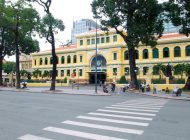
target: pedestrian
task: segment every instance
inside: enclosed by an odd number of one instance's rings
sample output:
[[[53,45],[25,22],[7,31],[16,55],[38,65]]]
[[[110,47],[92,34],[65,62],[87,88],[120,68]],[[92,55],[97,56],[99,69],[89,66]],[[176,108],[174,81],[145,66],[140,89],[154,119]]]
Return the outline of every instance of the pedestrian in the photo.
[[[150,88],[149,83],[146,87],[146,92],[150,92]]]
[[[141,87],[142,93],[144,93],[145,88],[145,84],[143,83],[142,82]]]
[[[169,89],[170,88],[166,87],[165,92],[167,94],[169,94]]]
[[[153,84],[153,94],[156,94],[157,93],[156,84]]]
[[[114,82],[111,83],[111,89],[113,93],[115,90],[115,86],[116,86]]]

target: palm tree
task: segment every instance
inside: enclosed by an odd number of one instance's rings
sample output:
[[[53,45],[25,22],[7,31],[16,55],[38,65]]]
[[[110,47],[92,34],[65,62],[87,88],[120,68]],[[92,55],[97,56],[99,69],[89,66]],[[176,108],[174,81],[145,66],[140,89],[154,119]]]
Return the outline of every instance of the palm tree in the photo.
[[[185,65],[184,63],[182,64],[178,64],[173,67],[174,73],[176,75],[181,75],[181,80],[183,77]]]
[[[50,71],[44,70],[46,71],[44,71],[42,76],[47,78],[47,80],[50,76]]]
[[[41,71],[38,69],[37,69],[32,72],[32,76],[36,78],[37,80],[38,76],[42,75],[41,74]]]

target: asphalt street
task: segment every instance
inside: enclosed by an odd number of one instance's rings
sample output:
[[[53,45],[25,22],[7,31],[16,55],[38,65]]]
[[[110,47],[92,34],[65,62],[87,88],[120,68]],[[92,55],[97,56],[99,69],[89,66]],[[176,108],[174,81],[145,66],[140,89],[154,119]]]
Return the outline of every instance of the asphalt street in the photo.
[[[190,110],[189,108],[190,102],[188,101],[169,100],[158,98],[132,94],[105,96],[91,96],[75,95],[55,94],[14,92],[4,91],[0,91],[0,140],[76,140],[92,139],[99,140],[190,140]]]

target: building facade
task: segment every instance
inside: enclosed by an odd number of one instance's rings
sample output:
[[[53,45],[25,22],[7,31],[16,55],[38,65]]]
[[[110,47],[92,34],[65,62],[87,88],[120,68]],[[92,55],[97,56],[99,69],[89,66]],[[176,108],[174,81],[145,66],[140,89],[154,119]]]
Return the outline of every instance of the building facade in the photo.
[[[32,60],[30,55],[22,54],[18,57],[20,57],[20,62],[19,60],[20,64],[19,62],[20,67],[20,70],[25,70],[29,72],[32,72]]]
[[[69,79],[73,79],[77,82],[94,83],[95,79],[95,65],[96,43],[96,34],[94,30],[89,32],[77,35],[77,44],[58,48],[56,50],[57,55],[58,59],[57,72],[57,79],[62,79],[66,77]],[[140,45],[140,47],[136,49],[136,61],[137,69],[136,67],[137,78],[140,79],[153,78],[153,66],[158,64],[158,63],[174,65],[178,63],[189,62],[190,58],[190,38],[176,33],[171,34],[165,34],[162,38],[158,40],[158,45],[154,48],[147,46]],[[124,41],[120,35],[116,34],[115,30],[111,30],[108,34],[104,32],[99,30],[97,40],[98,53],[97,58],[97,62],[98,80],[105,81],[109,81],[109,82],[118,80],[125,75],[127,79],[130,79],[129,75],[130,70],[128,56],[128,51],[126,45]],[[40,69],[42,72],[46,70],[51,70],[52,66],[51,51],[49,50],[41,52],[32,54],[32,70]]]
[[[95,23],[93,20],[89,19],[80,19],[82,20],[78,20],[74,22],[73,23],[73,27],[71,33],[71,40],[72,44],[75,44],[77,42],[76,35],[79,34],[90,31],[91,30],[96,28],[96,21]],[[98,29],[99,27],[99,25],[97,25]]]

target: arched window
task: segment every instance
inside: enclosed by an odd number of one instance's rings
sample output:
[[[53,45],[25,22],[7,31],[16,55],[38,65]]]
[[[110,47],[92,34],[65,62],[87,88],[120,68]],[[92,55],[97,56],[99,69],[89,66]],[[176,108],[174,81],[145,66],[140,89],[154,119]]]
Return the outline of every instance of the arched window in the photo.
[[[169,56],[169,49],[170,48],[166,47],[164,48],[163,49],[163,58],[168,58]]]
[[[159,52],[157,48],[155,48],[152,50],[153,58],[159,58]]]
[[[139,51],[137,50],[135,50],[135,59],[139,59]]]
[[[128,51],[125,51],[124,54],[124,60],[128,60],[129,58],[129,56]]]
[[[42,65],[43,61],[42,57],[41,59],[40,57],[40,65]]]
[[[77,63],[77,56],[75,54],[73,58],[73,63]]]
[[[187,46],[185,50],[186,50],[186,56],[190,56],[190,45],[188,46]]]
[[[181,57],[181,48],[178,46],[177,45],[174,49],[174,57]]]
[[[50,64],[53,64],[53,57],[51,57],[50,60]]]
[[[145,49],[143,51],[143,59],[148,59],[148,51],[149,50]]]
[[[63,55],[61,58],[61,64],[64,64],[65,62],[65,57]]]
[[[67,62],[68,64],[71,63],[71,56],[69,54],[67,57]]]
[[[48,58],[46,56],[45,61],[45,65],[48,65]]]

